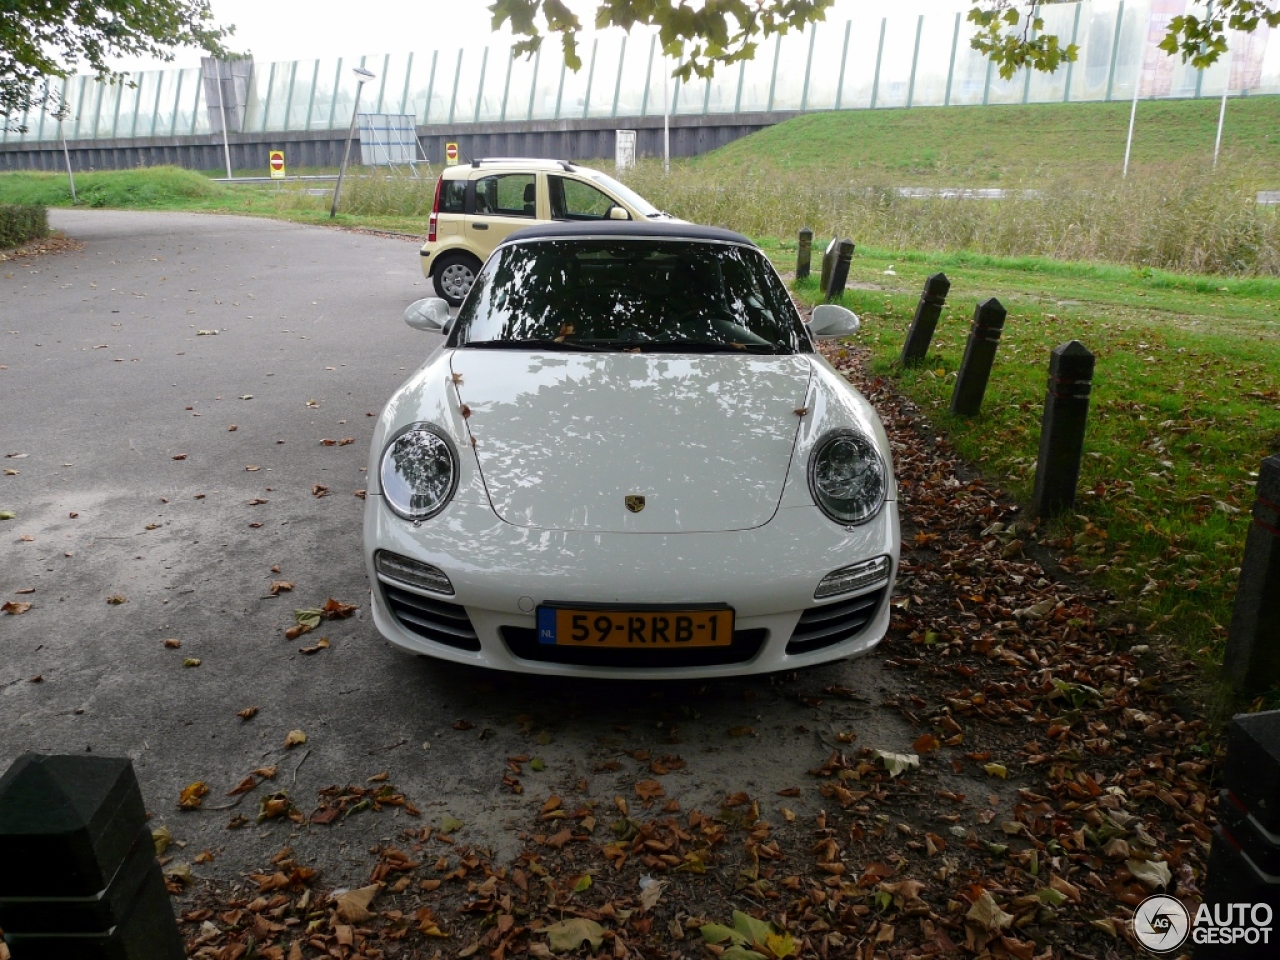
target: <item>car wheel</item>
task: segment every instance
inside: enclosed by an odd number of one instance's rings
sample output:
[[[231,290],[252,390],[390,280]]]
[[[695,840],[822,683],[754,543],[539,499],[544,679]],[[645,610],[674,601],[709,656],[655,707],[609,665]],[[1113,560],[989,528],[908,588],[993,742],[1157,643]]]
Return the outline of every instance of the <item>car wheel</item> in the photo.
[[[480,264],[474,257],[460,253],[446,254],[438,260],[434,274],[434,282],[437,292],[453,307],[459,306],[471,287],[478,272]]]

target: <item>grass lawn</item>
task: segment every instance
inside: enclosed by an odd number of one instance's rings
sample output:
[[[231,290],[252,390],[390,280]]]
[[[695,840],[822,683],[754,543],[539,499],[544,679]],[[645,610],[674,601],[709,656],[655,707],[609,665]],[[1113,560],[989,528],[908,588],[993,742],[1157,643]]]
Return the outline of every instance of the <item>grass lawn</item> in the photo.
[[[1065,566],[1112,590],[1136,616],[1207,664],[1219,662],[1231,611],[1260,461],[1280,451],[1280,278],[1207,278],[1112,267],[983,257],[910,254],[859,248],[842,302],[863,317],[863,330],[851,341],[870,349],[874,371],[891,377],[953,441],[962,456],[1024,503],[1030,503],[1051,348],[1075,338],[1097,356],[1077,510],[1042,527],[1042,536],[1061,548]],[[982,412],[970,420],[947,412],[976,303],[995,295],[1009,312]],[[947,274],[952,287],[926,363],[906,371],[897,363],[924,279],[938,270]],[[794,268],[794,242],[769,248],[780,267]],[[796,286],[802,300],[818,301],[818,285],[812,278]]]
[[[1127,102],[944,107],[907,110],[861,110],[807,114],[759,132],[692,161],[694,168],[730,176],[745,173],[786,176],[797,172],[838,181],[878,182],[892,185],[963,186],[1033,186],[1048,179],[1095,178],[1104,170],[1118,176],[1122,169],[1131,103]],[[1212,163],[1220,99],[1139,101],[1131,157],[1131,175],[1187,164],[1206,167]],[[1229,99],[1224,126],[1220,168],[1237,183],[1255,190],[1280,188],[1280,98],[1272,96]]]

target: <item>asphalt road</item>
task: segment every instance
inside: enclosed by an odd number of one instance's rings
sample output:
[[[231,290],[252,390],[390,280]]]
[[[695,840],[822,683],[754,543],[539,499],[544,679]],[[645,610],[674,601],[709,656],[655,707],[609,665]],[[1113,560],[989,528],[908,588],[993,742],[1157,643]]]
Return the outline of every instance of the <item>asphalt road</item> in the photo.
[[[480,672],[404,655],[381,640],[367,615],[368,586],[360,554],[361,491],[374,413],[428,352],[435,337],[409,330],[400,319],[407,303],[431,292],[418,272],[416,245],[397,239],[238,217],[94,211],[51,211],[53,226],[84,243],[82,250],[0,263],[0,467],[0,508],[17,516],[0,524],[0,601],[31,602],[24,614],[0,616],[0,772],[25,751],[132,757],[152,818],[186,844],[182,858],[208,848],[215,859],[195,867],[196,875],[229,878],[262,866],[285,843],[334,883],[364,881],[371,843],[392,839],[402,827],[458,817],[461,838],[507,856],[520,850],[517,834],[550,793],[607,803],[651,772],[626,750],[680,755],[688,765],[662,778],[666,791],[688,809],[745,789],[776,810],[778,788],[813,785],[807,775],[850,730],[861,745],[907,751],[914,733],[895,712],[875,706],[902,681],[875,656],[788,676],[712,683],[613,683],[543,680]],[[253,821],[266,791],[282,789],[307,813],[324,786],[364,782],[382,771],[422,810],[421,822],[396,811],[364,814],[329,828]],[[362,606],[357,615],[294,641],[283,638],[295,608],[320,606],[329,597]],[[252,770],[273,763],[280,772],[229,810],[227,793]],[[545,771],[522,767],[520,795],[501,782],[510,756],[542,757]],[[180,791],[196,780],[212,788],[199,812],[178,810]],[[821,693],[832,684],[852,688],[866,701]],[[320,635],[332,645],[311,656],[298,651]],[[271,597],[272,580],[292,581],[294,591]],[[309,737],[302,747],[283,746],[292,729]],[[246,829],[226,829],[237,813],[251,820]],[[811,808],[803,798],[784,802],[802,813]],[[260,711],[247,722],[236,713],[252,705]]]

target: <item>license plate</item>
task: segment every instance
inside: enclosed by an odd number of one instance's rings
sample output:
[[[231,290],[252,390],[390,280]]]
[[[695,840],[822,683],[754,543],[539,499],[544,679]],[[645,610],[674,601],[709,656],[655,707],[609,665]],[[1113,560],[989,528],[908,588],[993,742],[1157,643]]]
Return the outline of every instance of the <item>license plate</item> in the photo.
[[[733,640],[734,610],[728,607],[694,609],[586,608],[539,606],[537,610],[538,637],[541,644],[596,648],[665,649],[730,646]]]

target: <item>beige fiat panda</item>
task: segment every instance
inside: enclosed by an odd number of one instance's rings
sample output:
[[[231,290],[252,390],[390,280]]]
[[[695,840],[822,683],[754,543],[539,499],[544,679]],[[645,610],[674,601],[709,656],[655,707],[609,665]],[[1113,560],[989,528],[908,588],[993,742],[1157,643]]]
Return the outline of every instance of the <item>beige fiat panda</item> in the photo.
[[[484,261],[503,239],[519,228],[554,221],[629,220],[680,221],[659,210],[629,188],[601,172],[566,161],[516,158],[481,159],[445,168],[436,185],[427,239],[420,252],[423,275],[432,280],[439,295],[455,308],[463,301]]]

